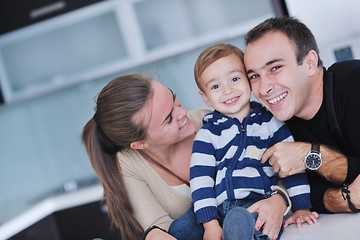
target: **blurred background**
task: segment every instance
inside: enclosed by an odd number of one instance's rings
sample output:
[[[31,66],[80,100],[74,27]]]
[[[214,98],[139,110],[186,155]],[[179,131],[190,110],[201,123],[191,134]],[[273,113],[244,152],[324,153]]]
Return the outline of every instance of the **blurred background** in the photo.
[[[153,75],[155,79],[174,90],[184,107],[190,110],[205,106],[199,95],[193,76],[193,67],[199,53],[209,45],[219,42],[231,43],[245,50],[243,37],[247,31],[269,17],[285,15],[295,16],[309,26],[318,41],[321,57],[326,68],[336,61],[360,57],[360,2],[353,0],[301,0],[132,0],[1,0],[0,5],[0,179],[0,226],[13,219],[48,198],[84,188],[98,183],[81,141],[82,128],[94,113],[96,95],[115,76],[137,72]]]

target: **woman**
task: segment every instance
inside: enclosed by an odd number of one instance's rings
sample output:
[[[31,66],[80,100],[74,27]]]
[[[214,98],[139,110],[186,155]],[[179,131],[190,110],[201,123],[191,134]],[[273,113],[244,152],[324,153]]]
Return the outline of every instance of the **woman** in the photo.
[[[143,233],[146,240],[155,239],[176,239],[167,233],[173,221],[184,213],[191,205],[190,190],[188,186],[191,150],[196,131],[201,127],[202,118],[207,111],[203,110],[198,110],[188,114],[175,96],[172,91],[155,81],[141,75],[135,74],[117,78],[108,83],[100,93],[97,100],[96,113],[89,121],[84,128],[82,138],[88,153],[92,165],[104,188],[104,195],[112,221],[121,231],[123,239],[139,239]],[[271,222],[281,218],[286,208],[285,202],[277,194],[260,203],[258,212],[260,219],[266,219],[263,231],[271,231]],[[187,229],[191,233],[198,231],[199,226],[194,226],[193,221],[187,222],[188,217],[181,217],[181,223],[177,221],[171,232],[178,234],[177,229],[185,223],[189,225]],[[186,216],[194,216],[188,211]]]

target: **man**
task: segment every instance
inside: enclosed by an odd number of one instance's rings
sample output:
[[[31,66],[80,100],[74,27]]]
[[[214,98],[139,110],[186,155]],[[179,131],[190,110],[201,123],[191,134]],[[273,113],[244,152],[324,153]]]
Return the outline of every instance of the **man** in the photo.
[[[336,63],[326,70],[322,65],[317,45],[314,37],[310,30],[302,23],[296,19],[289,17],[268,19],[248,32],[245,38],[247,46],[245,52],[245,60],[246,72],[251,84],[254,96],[281,121],[285,121],[292,132],[297,143],[278,143],[263,153],[262,162],[269,161],[274,171],[278,171],[282,177],[302,171],[306,169],[311,189],[311,200],[314,209],[319,212],[360,212],[360,103],[358,90],[360,89],[360,61],[355,60]]]

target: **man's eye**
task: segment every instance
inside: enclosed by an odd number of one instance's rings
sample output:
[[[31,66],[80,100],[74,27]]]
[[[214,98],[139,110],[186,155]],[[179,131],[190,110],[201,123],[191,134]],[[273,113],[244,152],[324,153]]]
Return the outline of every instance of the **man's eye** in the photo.
[[[277,69],[281,68],[281,66],[276,66],[271,69],[273,71],[279,70]]]
[[[257,74],[253,74],[255,75],[248,76],[249,80],[252,80],[257,78],[260,76]]]
[[[211,90],[214,90],[219,88],[219,85],[215,85],[211,87]]]

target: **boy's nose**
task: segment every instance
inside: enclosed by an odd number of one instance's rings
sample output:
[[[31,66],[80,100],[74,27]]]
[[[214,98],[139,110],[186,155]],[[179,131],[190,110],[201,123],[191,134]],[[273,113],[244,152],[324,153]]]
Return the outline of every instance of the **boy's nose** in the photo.
[[[223,90],[224,94],[228,94],[232,92],[232,88],[229,84],[225,84],[223,87]]]

